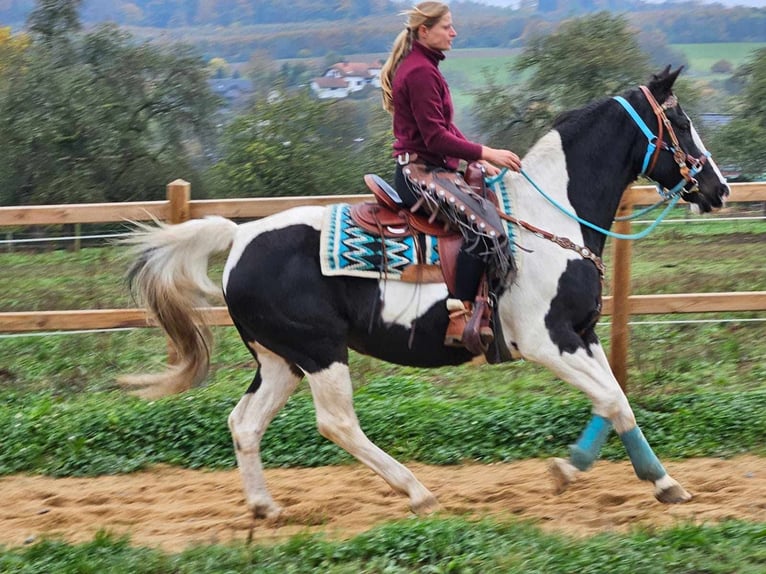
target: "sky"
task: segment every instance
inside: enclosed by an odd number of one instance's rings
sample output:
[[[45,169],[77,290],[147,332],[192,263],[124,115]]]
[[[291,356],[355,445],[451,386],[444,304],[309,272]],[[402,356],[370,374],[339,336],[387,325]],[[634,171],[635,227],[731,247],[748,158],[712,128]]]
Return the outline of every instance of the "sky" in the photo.
[[[703,4],[710,4],[717,3],[729,6],[739,6],[762,7],[766,7],[766,0],[699,0]],[[475,0],[485,4],[499,6],[512,6],[514,7],[518,5],[518,0]],[[667,0],[643,0],[649,3],[660,3]]]

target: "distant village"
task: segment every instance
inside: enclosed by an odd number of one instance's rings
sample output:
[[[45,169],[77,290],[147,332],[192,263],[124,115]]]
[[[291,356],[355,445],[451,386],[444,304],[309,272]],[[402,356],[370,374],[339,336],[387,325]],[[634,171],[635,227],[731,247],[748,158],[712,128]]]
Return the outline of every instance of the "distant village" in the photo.
[[[367,89],[380,89],[380,74],[383,62],[378,61],[373,63],[359,62],[338,62],[327,68],[323,75],[311,79],[309,86],[312,93],[317,99],[342,99]],[[227,107],[236,107],[248,101],[255,89],[253,81],[237,75],[234,77],[209,79],[208,83],[212,91],[226,102]]]
[[[378,61],[374,63],[350,62],[340,62],[333,65],[324,72],[323,76],[312,79],[310,86],[315,96],[321,99],[338,98],[345,98],[355,92],[359,92],[369,87],[380,88],[380,77],[382,62]]]

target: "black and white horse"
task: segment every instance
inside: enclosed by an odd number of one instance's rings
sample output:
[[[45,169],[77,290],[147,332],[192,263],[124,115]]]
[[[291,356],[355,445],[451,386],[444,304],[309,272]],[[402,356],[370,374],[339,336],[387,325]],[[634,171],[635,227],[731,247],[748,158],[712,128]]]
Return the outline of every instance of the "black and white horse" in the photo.
[[[360,428],[353,404],[348,349],[404,365],[427,367],[465,363],[473,358],[466,349],[444,347],[443,340],[448,318],[445,284],[414,284],[391,280],[322,275],[318,251],[325,207],[301,207],[240,225],[219,216],[137,230],[132,239],[140,254],[131,271],[132,284],[178,350],[177,363],[165,373],[133,377],[127,382],[143,386],[143,395],[154,397],[186,390],[206,377],[209,363],[209,334],[196,308],[209,306],[209,297],[221,294],[206,274],[210,254],[230,249],[223,275],[223,292],[232,320],[259,365],[254,380],[228,418],[248,506],[254,517],[273,517],[281,511],[266,487],[259,447],[268,425],[305,375],[313,395],[319,432],[375,471],[397,492],[408,495],[413,512],[430,512],[439,506],[435,497],[408,469],[372,443]],[[502,335],[513,355],[544,365],[591,398],[593,416],[567,459],[555,459],[550,466],[559,490],[592,465],[612,428],[620,435],[639,478],[653,482],[655,497],[667,503],[688,501],[692,496],[665,471],[638,427],[629,402],[612,373],[594,328],[601,310],[602,276],[587,251],[601,255],[606,237],[581,221],[609,229],[624,190],[643,172],[666,189],[674,189],[705,213],[721,206],[729,187],[670,90],[679,72],[667,69],[652,78],[645,90],[634,88],[619,98],[604,99],[562,115],[523,159],[525,172],[534,183],[564,209],[556,208],[519,174],[507,173],[502,182],[515,196],[515,217],[571,240],[579,249],[568,249],[520,227],[516,234],[518,271],[497,300]],[[582,221],[573,220],[564,210],[575,213]],[[659,142],[652,140],[654,133],[664,133]]]

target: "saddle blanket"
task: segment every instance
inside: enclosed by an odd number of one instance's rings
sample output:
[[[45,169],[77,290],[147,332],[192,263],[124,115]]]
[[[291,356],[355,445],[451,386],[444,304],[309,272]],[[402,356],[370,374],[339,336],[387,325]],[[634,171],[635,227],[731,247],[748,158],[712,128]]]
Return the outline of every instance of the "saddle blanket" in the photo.
[[[379,279],[384,276],[395,280],[400,278],[404,269],[415,262],[430,264],[438,264],[439,260],[437,240],[434,236],[423,236],[424,244],[419,251],[424,260],[418,262],[417,238],[410,236],[399,238],[384,238],[370,234],[355,224],[351,217],[349,204],[335,204],[328,206],[322,228],[320,240],[320,254],[322,273],[326,275],[344,275]],[[385,242],[385,262],[383,254],[382,242]]]
[[[343,275],[379,279],[384,277],[391,280],[399,280],[404,269],[414,263],[439,265],[438,241],[436,237],[425,235],[421,236],[423,242],[418,250],[416,246],[417,239],[411,236],[399,238],[383,238],[369,233],[355,224],[351,217],[349,204],[335,204],[327,207],[320,237],[320,259],[322,273],[327,276]],[[511,214],[511,200],[505,186],[501,182],[493,188],[498,197],[501,210],[507,214]],[[513,240],[513,228],[510,223],[504,222],[511,245],[515,247]],[[381,244],[385,241],[385,258]],[[419,254],[423,260],[418,259]]]

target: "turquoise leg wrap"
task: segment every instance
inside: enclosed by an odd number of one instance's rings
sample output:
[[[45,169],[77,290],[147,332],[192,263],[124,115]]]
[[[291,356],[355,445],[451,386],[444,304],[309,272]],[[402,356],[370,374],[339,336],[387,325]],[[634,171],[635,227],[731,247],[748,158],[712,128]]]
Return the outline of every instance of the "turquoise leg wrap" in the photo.
[[[579,470],[584,471],[589,469],[598,457],[601,449],[605,443],[613,426],[609,420],[598,415],[593,415],[591,419],[577,442],[570,446],[570,462]]]
[[[642,480],[655,481],[663,477],[667,474],[665,469],[656,456],[648,443],[639,427],[635,426],[634,428],[620,435],[620,437],[628,453],[637,476]]]

